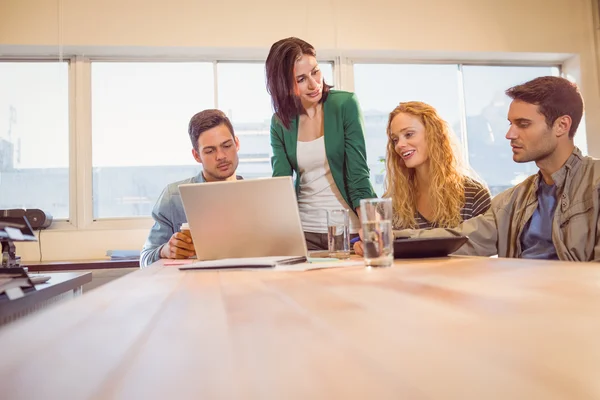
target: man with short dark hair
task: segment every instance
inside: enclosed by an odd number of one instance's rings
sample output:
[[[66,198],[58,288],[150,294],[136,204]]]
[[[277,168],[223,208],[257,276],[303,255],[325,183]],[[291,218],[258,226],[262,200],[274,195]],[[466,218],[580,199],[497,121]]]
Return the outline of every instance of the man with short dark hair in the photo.
[[[231,122],[221,110],[209,109],[196,114],[191,118],[188,131],[192,145],[192,154],[195,160],[203,166],[202,172],[196,176],[188,179],[170,184],[163,190],[152,212],[152,216],[155,221],[144,247],[141,252],[140,266],[145,267],[161,258],[180,259],[195,256],[195,250],[189,231],[180,231],[181,225],[187,222],[178,186],[182,184],[234,180],[243,178],[235,175],[238,164],[239,141],[235,135]]]
[[[573,138],[583,115],[584,103],[577,86],[566,79],[548,76],[538,78],[509,89],[505,92],[512,100],[508,114],[510,127],[505,137],[510,140],[514,161],[520,163],[534,161],[540,171],[514,187],[503,192],[492,199],[492,206],[486,213],[464,222],[455,229],[406,230],[394,232],[396,237],[436,237],[466,235],[470,239],[454,254],[486,256],[496,255],[503,257],[545,259],[557,259],[565,261],[600,261],[600,161],[583,155],[574,145]],[[355,246],[356,252],[362,253],[361,245]]]

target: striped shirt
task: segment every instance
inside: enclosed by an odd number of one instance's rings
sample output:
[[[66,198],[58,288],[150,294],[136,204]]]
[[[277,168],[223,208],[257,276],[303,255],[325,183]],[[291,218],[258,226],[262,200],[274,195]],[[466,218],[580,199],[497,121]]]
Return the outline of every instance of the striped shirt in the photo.
[[[465,203],[460,212],[461,217],[463,221],[467,220],[484,213],[491,207],[491,194],[488,188],[476,181],[466,177],[465,184]],[[417,224],[417,229],[437,228],[437,224],[429,222],[417,211],[415,215],[415,220]],[[403,229],[406,227],[398,226],[394,226],[394,229]]]

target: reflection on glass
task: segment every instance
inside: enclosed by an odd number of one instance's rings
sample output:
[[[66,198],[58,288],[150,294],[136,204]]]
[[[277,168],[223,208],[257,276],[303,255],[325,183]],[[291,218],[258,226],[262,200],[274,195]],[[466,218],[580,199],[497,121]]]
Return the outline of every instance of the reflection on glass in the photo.
[[[69,119],[68,96],[68,62],[0,62],[0,209],[19,208],[39,208],[49,213],[56,219],[67,219],[69,212]]]
[[[271,176],[270,155],[270,122],[272,113],[270,95],[266,92],[264,63],[224,63],[218,63],[218,100],[219,108],[226,113],[233,125],[236,134],[240,139],[239,163],[237,174],[242,175],[245,179]]]
[[[190,140],[187,131],[190,118],[201,110],[214,107],[214,84],[212,63],[207,63],[93,62],[92,67],[92,152],[93,174],[93,203],[94,217],[111,217],[149,216],[153,206],[161,190],[169,183],[184,179],[198,174],[201,168],[192,157]]]
[[[389,114],[400,102],[411,101],[421,101],[434,106],[454,131],[459,142],[461,136],[460,121],[460,111],[458,69],[458,65],[378,64],[356,64],[354,68],[355,90],[362,108],[365,120],[367,153],[368,162],[371,172],[372,183],[378,195],[382,195],[385,172],[385,166],[384,162],[387,143],[386,128]]]
[[[160,192],[167,184],[196,175],[202,169],[191,156],[191,145],[187,131],[189,119],[200,110],[215,107],[213,63],[171,62],[93,62],[92,67],[92,127],[93,209],[95,218],[148,216]],[[240,141],[240,163],[238,174],[251,178],[271,175],[269,126],[272,113],[270,100],[265,87],[264,62],[248,63],[224,62],[217,65],[218,79],[218,107],[230,117]],[[321,67],[328,82],[332,82],[332,63],[322,62]]]

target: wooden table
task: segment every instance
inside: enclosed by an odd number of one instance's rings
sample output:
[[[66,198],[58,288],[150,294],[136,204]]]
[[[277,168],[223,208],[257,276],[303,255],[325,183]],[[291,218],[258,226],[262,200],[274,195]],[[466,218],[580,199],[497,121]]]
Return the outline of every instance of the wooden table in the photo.
[[[58,301],[80,295],[82,286],[92,280],[92,273],[59,273],[43,274],[51,277],[47,282],[35,285],[36,291],[29,292],[24,297],[13,300],[4,299],[0,301],[0,326],[40,309]],[[1,389],[0,391],[0,398],[2,398]],[[32,277],[37,274],[31,274]]]
[[[451,258],[434,260],[397,261],[392,268],[370,269],[359,267],[301,272],[256,271],[183,271],[158,265],[135,272],[72,301],[0,330],[0,378],[3,399],[59,398],[90,399],[469,399],[600,399],[600,266],[593,264],[474,258]]]

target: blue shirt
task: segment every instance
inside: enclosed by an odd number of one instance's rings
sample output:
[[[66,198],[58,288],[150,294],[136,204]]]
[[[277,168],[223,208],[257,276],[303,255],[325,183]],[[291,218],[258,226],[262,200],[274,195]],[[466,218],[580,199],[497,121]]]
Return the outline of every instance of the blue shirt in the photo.
[[[522,258],[538,259],[557,260],[558,258],[554,244],[552,240],[552,223],[557,203],[556,198],[556,185],[547,185],[540,176],[540,178],[537,195],[538,199],[538,205],[531,218],[525,225],[521,237]]]
[[[174,233],[179,231],[182,224],[187,222],[186,216],[182,202],[179,189],[179,185],[193,183],[203,183],[205,180],[201,172],[197,176],[169,184],[161,193],[152,211],[152,216],[155,222],[140,254],[140,267],[145,267],[160,259],[160,252],[163,245],[166,244]],[[243,179],[240,175],[236,179]]]

